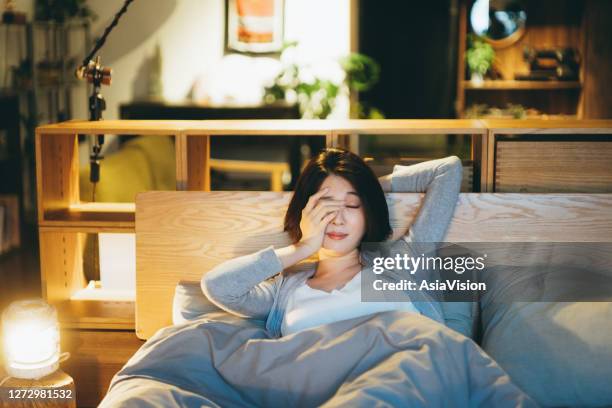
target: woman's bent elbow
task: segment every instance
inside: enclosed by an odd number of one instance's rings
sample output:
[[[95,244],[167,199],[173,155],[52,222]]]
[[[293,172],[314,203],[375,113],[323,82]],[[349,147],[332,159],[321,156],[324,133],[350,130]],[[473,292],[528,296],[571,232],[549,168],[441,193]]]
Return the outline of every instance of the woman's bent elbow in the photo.
[[[207,298],[212,301],[218,300],[221,297],[217,290],[218,288],[216,284],[215,280],[212,274],[209,272],[204,274],[200,282],[200,284],[202,291]]]
[[[462,163],[460,158],[454,155],[453,156],[449,156],[447,159],[448,167],[447,171],[453,174],[460,180],[462,179],[463,173],[463,168]]]

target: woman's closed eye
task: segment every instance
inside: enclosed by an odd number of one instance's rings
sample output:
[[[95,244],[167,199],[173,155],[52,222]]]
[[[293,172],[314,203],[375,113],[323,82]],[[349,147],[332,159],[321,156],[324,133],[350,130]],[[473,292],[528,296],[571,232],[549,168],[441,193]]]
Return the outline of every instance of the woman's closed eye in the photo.
[[[346,207],[348,208],[355,209],[360,208],[360,205],[358,204],[347,204]]]

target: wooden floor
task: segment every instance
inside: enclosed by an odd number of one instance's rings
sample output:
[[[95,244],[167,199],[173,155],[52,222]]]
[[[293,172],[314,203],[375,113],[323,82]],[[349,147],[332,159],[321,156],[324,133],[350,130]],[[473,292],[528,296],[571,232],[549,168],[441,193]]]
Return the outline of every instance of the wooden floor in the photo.
[[[71,352],[70,358],[62,364],[62,369],[75,379],[77,407],[96,407],[106,393],[111,379],[115,374],[144,342],[138,339],[133,331],[89,330],[61,330],[61,350]],[[5,309],[11,301],[41,296],[40,263],[38,245],[38,230],[32,227],[23,231],[21,248],[0,256],[0,311]]]

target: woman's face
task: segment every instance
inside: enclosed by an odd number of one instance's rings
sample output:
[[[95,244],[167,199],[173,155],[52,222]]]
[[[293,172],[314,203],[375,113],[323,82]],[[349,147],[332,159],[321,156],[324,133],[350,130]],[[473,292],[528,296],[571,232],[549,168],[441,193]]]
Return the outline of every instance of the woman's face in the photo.
[[[331,199],[340,200],[344,201],[344,205],[326,227],[324,240],[322,246],[324,249],[338,253],[338,255],[345,254],[358,247],[365,233],[366,224],[365,213],[360,199],[352,185],[345,178],[335,175],[329,175],[323,182],[319,189],[329,188],[328,193],[320,200]]]

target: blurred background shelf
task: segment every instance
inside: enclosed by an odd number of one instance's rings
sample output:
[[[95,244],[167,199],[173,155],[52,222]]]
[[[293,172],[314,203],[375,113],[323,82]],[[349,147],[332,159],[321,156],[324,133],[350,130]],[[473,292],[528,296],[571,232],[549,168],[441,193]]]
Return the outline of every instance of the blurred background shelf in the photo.
[[[474,83],[471,81],[463,81],[463,86],[465,90],[553,90],[576,89],[581,89],[581,84],[577,81],[529,81],[507,80],[486,80],[482,83]]]

